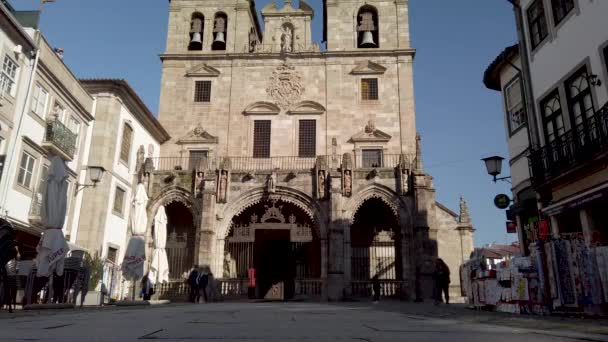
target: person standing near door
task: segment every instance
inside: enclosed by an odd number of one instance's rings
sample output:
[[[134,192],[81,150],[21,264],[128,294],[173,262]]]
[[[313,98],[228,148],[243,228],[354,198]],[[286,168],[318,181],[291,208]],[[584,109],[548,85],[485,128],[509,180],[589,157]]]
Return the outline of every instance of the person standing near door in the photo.
[[[439,257],[436,262],[435,270],[433,276],[435,284],[434,289],[435,306],[443,301],[442,294],[445,294],[445,303],[449,305],[449,292],[450,276],[450,272],[449,268],[445,262]]]
[[[373,279],[372,277],[372,281],[373,299],[374,303],[378,303],[379,302],[381,289],[380,283],[378,275],[374,275]]]
[[[198,266],[194,266],[194,267],[191,271],[188,277],[187,282],[188,283],[190,292],[189,293],[189,301],[194,304],[198,295],[198,290],[197,281],[199,274],[198,270]]]
[[[209,281],[209,276],[207,270],[205,269],[200,272],[198,277],[197,280],[198,292],[196,302],[199,303],[200,301],[201,293],[202,293],[204,300],[205,303],[209,302],[208,301],[207,292],[207,288]]]

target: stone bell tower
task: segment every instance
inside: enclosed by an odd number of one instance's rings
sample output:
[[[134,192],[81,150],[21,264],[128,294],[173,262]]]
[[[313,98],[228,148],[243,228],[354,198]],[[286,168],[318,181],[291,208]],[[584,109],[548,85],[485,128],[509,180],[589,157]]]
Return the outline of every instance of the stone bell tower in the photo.
[[[327,51],[349,51],[361,49],[401,50],[410,49],[410,41],[408,7],[408,0],[368,0],[364,2],[360,2],[337,0],[323,0],[326,16],[325,21],[324,38],[327,42]]]
[[[247,52],[251,43],[261,41],[261,29],[257,18],[254,0],[170,0],[170,7],[169,24],[166,53],[209,54],[215,54],[223,52],[230,53],[235,53]]]

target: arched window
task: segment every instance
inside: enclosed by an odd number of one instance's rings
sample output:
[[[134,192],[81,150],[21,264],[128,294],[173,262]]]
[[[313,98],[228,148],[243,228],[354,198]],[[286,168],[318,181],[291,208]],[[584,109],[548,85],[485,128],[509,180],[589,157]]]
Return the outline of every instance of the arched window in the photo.
[[[190,42],[188,46],[188,50],[193,51],[201,51],[203,46],[204,21],[204,15],[198,12],[192,14],[191,22],[190,37]]]
[[[373,7],[365,4],[359,11],[357,15],[357,48],[379,48],[379,28],[378,11]]]
[[[227,38],[227,23],[228,25],[227,14],[220,12],[215,15],[214,22],[214,27],[213,32],[214,40],[212,44],[212,50],[226,50]]]

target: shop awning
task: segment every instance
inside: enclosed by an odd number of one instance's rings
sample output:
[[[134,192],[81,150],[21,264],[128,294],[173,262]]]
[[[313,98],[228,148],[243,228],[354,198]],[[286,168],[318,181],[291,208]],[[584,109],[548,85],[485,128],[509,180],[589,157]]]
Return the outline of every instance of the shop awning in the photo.
[[[546,207],[541,210],[544,214],[551,216],[558,214],[568,209],[576,208],[585,204],[604,197],[608,197],[608,183],[604,183],[604,184],[579,194],[568,197]]]

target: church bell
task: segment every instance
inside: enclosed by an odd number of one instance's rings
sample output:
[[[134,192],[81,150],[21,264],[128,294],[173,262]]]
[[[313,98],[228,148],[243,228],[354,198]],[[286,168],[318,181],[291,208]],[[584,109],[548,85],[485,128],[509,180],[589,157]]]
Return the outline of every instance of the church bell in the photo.
[[[376,43],[374,41],[373,35],[371,31],[365,31],[363,34],[361,45],[361,47],[376,47]]]
[[[197,44],[202,45],[202,41],[201,34],[200,32],[194,32],[192,36],[192,38],[190,44]]]
[[[221,43],[225,44],[225,36],[224,32],[217,32],[216,35],[214,42],[215,43]]]

